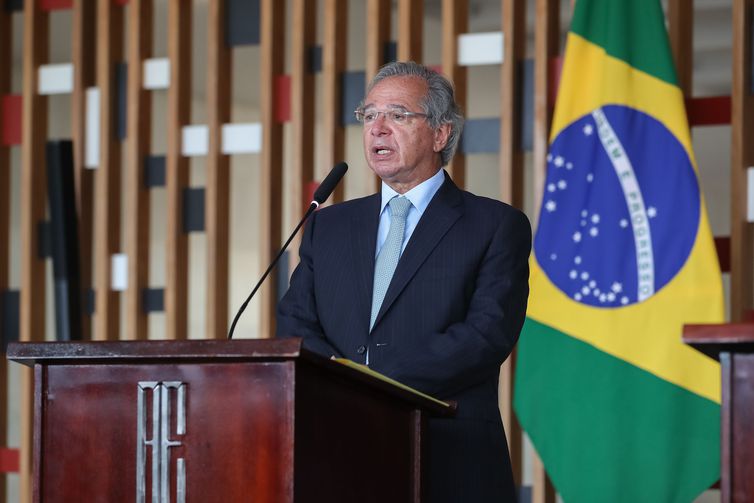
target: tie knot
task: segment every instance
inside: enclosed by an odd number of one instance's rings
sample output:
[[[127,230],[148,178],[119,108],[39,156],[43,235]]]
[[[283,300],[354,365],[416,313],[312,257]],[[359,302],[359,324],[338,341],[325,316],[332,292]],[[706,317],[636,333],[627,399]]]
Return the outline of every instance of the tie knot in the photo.
[[[405,219],[411,204],[410,200],[405,197],[397,197],[397,196],[389,201],[389,206],[390,204],[392,218],[396,218]]]

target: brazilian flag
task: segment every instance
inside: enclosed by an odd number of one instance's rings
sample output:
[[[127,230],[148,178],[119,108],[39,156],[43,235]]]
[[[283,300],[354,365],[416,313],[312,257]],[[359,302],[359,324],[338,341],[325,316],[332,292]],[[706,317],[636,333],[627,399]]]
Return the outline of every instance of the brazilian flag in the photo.
[[[568,38],[547,160],[547,177],[531,263],[530,305],[518,349],[514,407],[564,502],[688,502],[719,479],[720,368],[716,362],[681,343],[683,324],[723,322],[723,300],[721,276],[698,179],[682,94],[677,81],[659,0],[578,0]]]

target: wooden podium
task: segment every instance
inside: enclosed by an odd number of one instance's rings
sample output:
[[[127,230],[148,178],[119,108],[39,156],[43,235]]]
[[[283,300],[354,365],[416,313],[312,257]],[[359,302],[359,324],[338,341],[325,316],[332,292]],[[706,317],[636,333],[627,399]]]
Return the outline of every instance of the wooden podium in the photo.
[[[422,495],[422,431],[428,414],[448,414],[448,406],[301,349],[300,339],[50,343],[15,343],[8,346],[8,359],[34,367],[33,501],[240,502],[419,502]]]
[[[739,323],[737,324],[703,325],[688,325],[684,327],[683,341],[707,355],[720,361],[722,376],[721,434],[721,494],[723,503],[734,503],[754,502],[754,323]]]

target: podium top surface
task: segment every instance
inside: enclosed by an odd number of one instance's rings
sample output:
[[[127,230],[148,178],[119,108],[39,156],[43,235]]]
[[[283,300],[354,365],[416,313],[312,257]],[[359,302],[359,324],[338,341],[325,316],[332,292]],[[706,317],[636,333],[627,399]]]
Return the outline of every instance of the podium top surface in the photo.
[[[73,365],[158,364],[188,364],[247,362],[275,362],[294,361],[317,367],[324,371],[384,392],[435,414],[446,415],[454,413],[454,406],[423,395],[417,391],[375,376],[303,349],[301,338],[282,338],[278,339],[200,340],[142,341],[110,341],[13,343],[9,344],[6,355],[9,360],[28,366],[41,365]]]
[[[279,339],[204,340],[136,341],[107,341],[16,343],[9,344],[7,351],[7,359],[30,366],[36,363],[74,363],[85,360],[92,361],[123,360],[158,360],[162,361],[179,360],[214,360],[285,359],[297,358],[302,354],[301,339],[297,338]]]
[[[685,325],[683,331],[683,341],[710,357],[718,359],[720,352],[754,353],[754,323],[729,323],[723,324]]]

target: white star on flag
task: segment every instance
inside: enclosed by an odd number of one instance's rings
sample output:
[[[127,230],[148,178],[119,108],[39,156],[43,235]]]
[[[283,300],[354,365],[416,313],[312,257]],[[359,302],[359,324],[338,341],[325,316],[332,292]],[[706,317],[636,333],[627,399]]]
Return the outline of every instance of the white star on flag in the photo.
[[[580,232],[575,232],[572,237],[573,241],[576,242],[580,242],[582,237],[582,236]]]
[[[565,180],[561,180],[557,182],[557,187],[562,190],[566,189],[567,185],[567,183]]]
[[[653,218],[657,216],[657,210],[655,207],[651,206],[647,209],[647,214],[649,218]]]
[[[592,237],[596,237],[599,233],[599,231],[597,227],[592,227],[591,229],[590,227],[589,233]]]
[[[554,160],[554,165],[557,167],[562,167],[564,163],[564,160],[562,156],[556,156]]]
[[[616,293],[620,293],[622,290],[622,284],[618,282],[614,282],[611,286],[611,290]]]
[[[547,185],[547,188],[548,192],[553,192],[557,189],[556,188],[555,184],[551,183]]]
[[[621,219],[619,223],[620,227],[622,228],[626,228],[628,225],[628,221],[625,219]]]
[[[590,136],[593,132],[593,126],[590,124],[588,124],[583,127],[583,132],[586,136]]]
[[[552,212],[556,210],[557,206],[556,202],[552,200],[548,200],[545,205],[545,209],[549,212]]]

